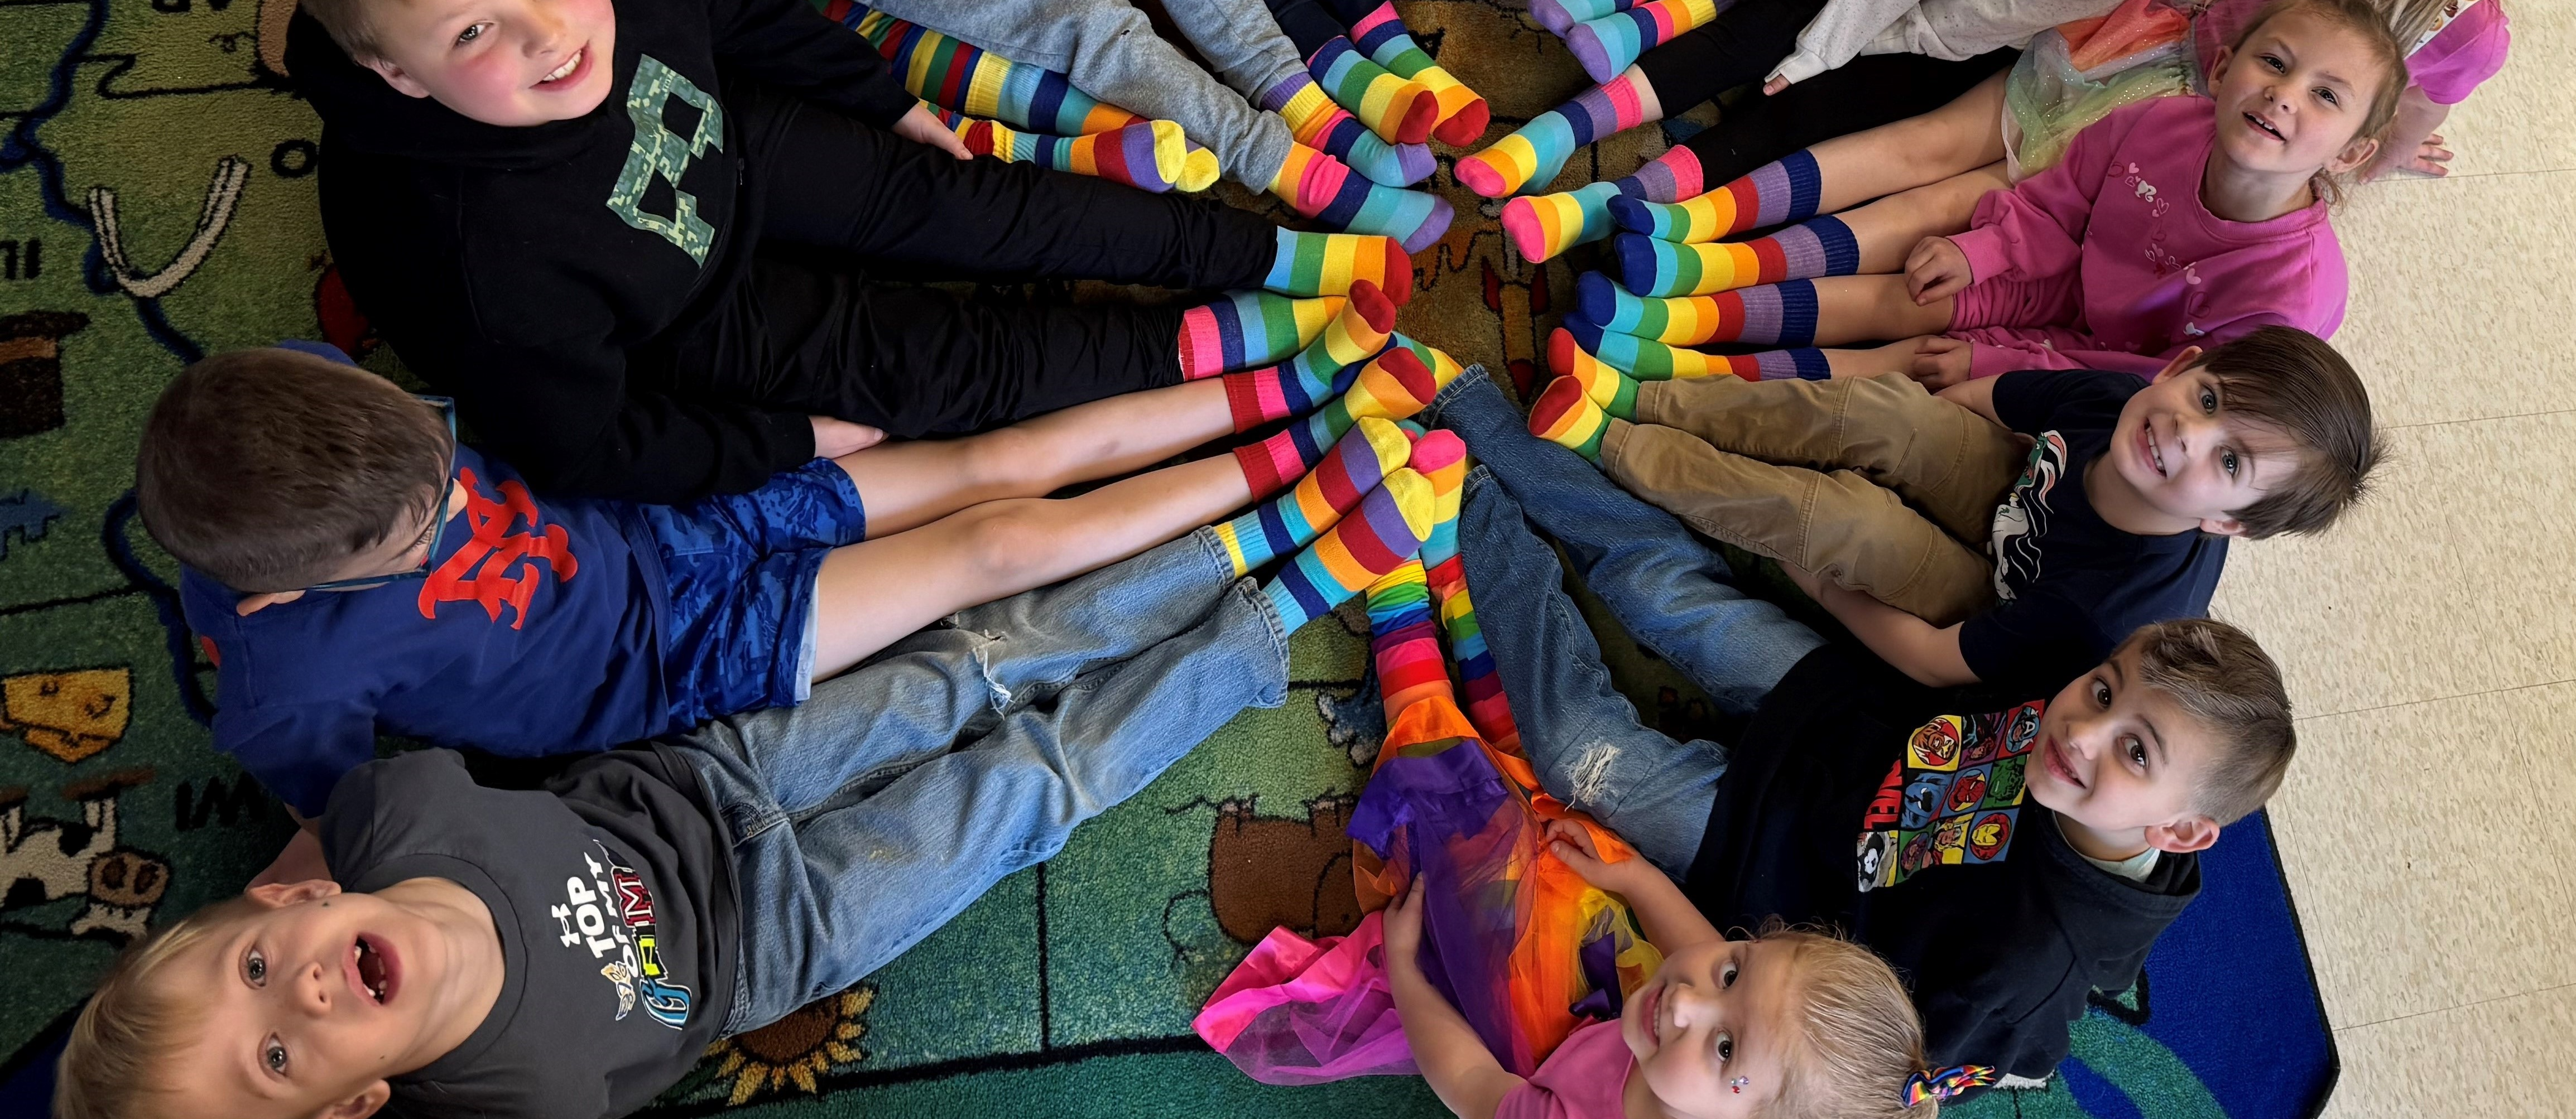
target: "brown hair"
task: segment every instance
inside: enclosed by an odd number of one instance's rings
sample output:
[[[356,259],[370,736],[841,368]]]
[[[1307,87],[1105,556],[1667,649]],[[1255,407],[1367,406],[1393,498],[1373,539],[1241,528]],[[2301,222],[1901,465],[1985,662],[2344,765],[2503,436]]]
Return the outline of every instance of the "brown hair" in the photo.
[[[2281,785],[2297,747],[2292,710],[2276,664],[2249,634],[2225,622],[2203,618],[2149,624],[2133,632],[2112,655],[2135,650],[2139,681],[2168,695],[2213,738],[2214,762],[2200,778],[2194,799],[2198,809],[2223,827],[2262,807]]]
[[[1903,1095],[1910,1076],[1924,1069],[1924,1035],[1917,1012],[1892,968],[1869,949],[1823,932],[1783,926],[1775,917],[1755,939],[1783,944],[1793,951],[1802,1046],[1790,1061],[1789,1080],[1771,1112],[1781,1119],[1933,1119],[1939,1109],[1935,1100],[1907,1107]]]
[[[366,9],[385,0],[299,0],[299,7],[316,20],[350,59],[361,64],[382,59],[381,31]]]
[[[2401,42],[2378,0],[2272,0],[2251,17],[2229,46],[2231,61],[2241,55],[2247,42],[2271,20],[2290,11],[2306,11],[2362,37],[2382,77],[2372,96],[2354,140],[2373,140],[2385,145],[2394,124],[2401,94],[2412,82],[2406,59],[2408,43]],[[2339,177],[2320,173],[2314,186],[2319,197],[2339,202],[2344,184]],[[2352,174],[2370,165],[2368,160]]]
[[[2200,364],[2215,377],[2222,406],[2283,435],[2299,463],[2286,479],[2276,478],[2268,493],[2232,514],[2250,540],[2286,533],[2310,534],[2325,530],[2366,493],[2369,475],[2384,460],[2384,447],[2374,423],[2368,392],[2353,367],[2326,342],[2300,329],[2267,325],[2212,350]]]
[[[285,591],[333,578],[349,559],[418,524],[438,500],[453,459],[453,441],[434,411],[390,382],[362,369],[284,348],[219,353],[188,366],[163,392],[148,419],[136,465],[138,511],[150,535],[174,557],[242,593]]]
[[[154,1074],[155,1065],[200,1035],[195,1004],[186,998],[190,984],[156,981],[159,972],[253,903],[237,897],[205,907],[128,948],[111,964],[93,996],[76,1017],[58,1063],[53,1105],[55,1119],[129,1119],[149,1113],[152,1097],[168,1094]]]

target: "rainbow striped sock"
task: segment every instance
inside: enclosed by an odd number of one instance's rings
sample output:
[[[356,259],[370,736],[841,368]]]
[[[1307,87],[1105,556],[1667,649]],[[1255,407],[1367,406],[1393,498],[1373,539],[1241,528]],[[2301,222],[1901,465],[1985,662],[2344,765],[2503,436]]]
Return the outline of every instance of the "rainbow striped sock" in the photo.
[[[1567,315],[1563,330],[1578,348],[1593,354],[1599,362],[1639,380],[1689,379],[1727,374],[1731,370],[1723,356],[1672,347],[1660,342],[1602,330],[1579,315]]]
[[[1677,243],[1625,232],[1613,237],[1613,249],[1620,262],[1625,286],[1638,294],[1659,297],[1698,295],[1784,281],[1855,274],[1859,264],[1857,243],[1848,226],[1835,216],[1816,218],[1771,236],[1745,242]]]
[[[1076,90],[1063,75],[1013,62],[936,31],[903,21],[846,0],[829,0],[825,14],[858,32],[876,47],[915,96],[970,116],[999,120],[1017,129],[1059,136],[1087,135],[1129,125],[1145,118],[1100,102]]]
[[[1397,311],[1373,284],[1364,280],[1354,284],[1344,307],[1303,350],[1289,360],[1263,369],[1226,374],[1223,383],[1236,431],[1246,431],[1270,421],[1311,411],[1335,391],[1333,386],[1342,370],[1372,357],[1385,348]]]
[[[1265,498],[1306,475],[1361,419],[1403,420],[1419,412],[1436,393],[1430,371],[1409,351],[1391,349],[1359,370],[1350,388],[1301,421],[1261,441],[1233,450],[1256,499]]]
[[[1583,350],[1570,332],[1560,327],[1550,335],[1548,355],[1550,368],[1562,378],[1569,378],[1581,385],[1587,397],[1614,418],[1633,420],[1639,381],[1604,363]]]
[[[1185,382],[1285,360],[1311,343],[1342,310],[1348,299],[1338,296],[1298,299],[1267,292],[1232,292],[1224,300],[1184,311],[1179,341],[1179,357]]]
[[[1389,236],[1315,233],[1281,229],[1277,231],[1277,251],[1272,268],[1263,279],[1263,287],[1284,294],[1310,296],[1348,293],[1356,282],[1366,281],[1380,287],[1388,301],[1399,306],[1409,301],[1413,291],[1413,265],[1401,244]]]
[[[1814,348],[1797,348],[1726,357],[1731,373],[1746,380],[1780,380],[1785,379],[1826,380],[1831,378],[1830,363],[1823,350]]]
[[[1425,85],[1398,77],[1362,54],[1345,35],[1327,40],[1307,58],[1307,68],[1327,94],[1382,139],[1390,143],[1421,144],[1428,139],[1440,105]]]
[[[1435,393],[1444,388],[1463,372],[1463,368],[1455,358],[1443,351],[1398,332],[1390,336],[1391,344],[1409,351],[1432,371]]]
[[[1184,192],[1194,193],[1206,190],[1216,182],[1223,169],[1214,151],[1184,137],[1185,154],[1180,175],[1174,181],[1175,187]]]
[[[1533,185],[1543,186],[1555,179],[1575,150],[1643,122],[1643,112],[1634,83],[1617,75],[1565,104],[1542,114],[1493,145],[1457,161],[1453,168],[1458,180],[1486,198],[1501,198]]]
[[[1423,556],[1425,564],[1435,568],[1458,553],[1457,521],[1463,496],[1463,484],[1471,462],[1462,440],[1453,432],[1443,429],[1427,432],[1416,441],[1413,457],[1408,464],[1432,483],[1434,498],[1432,531],[1426,540]]]
[[[1608,82],[1626,70],[1646,50],[1713,21],[1717,13],[1717,0],[1651,0],[1628,9],[1573,25],[1563,37],[1570,51],[1595,81]]]
[[[1352,511],[1285,566],[1262,590],[1278,611],[1285,629],[1291,632],[1343,602],[1417,554],[1430,525],[1431,485],[1411,469],[1397,469],[1387,476],[1384,484],[1366,495]]]
[[[1458,668],[1467,716],[1490,745],[1509,753],[1519,752],[1517,728],[1477,621],[1458,549],[1457,527],[1468,461],[1465,449],[1454,433],[1444,430],[1432,432],[1417,442],[1410,467],[1425,475],[1433,490],[1432,525],[1419,554]]]
[[[1530,0],[1529,10],[1542,27],[1563,40],[1576,25],[1632,9],[1639,0]]]
[[[1485,99],[1437,64],[1411,37],[1391,3],[1381,3],[1352,24],[1352,36],[1357,46],[1373,60],[1398,77],[1420,83],[1429,89],[1438,108],[1431,136],[1454,146],[1464,146],[1480,139],[1489,124],[1490,110]]]
[[[970,117],[936,106],[927,107],[977,155],[990,155],[1008,162],[1028,162],[1055,170],[1107,179],[1155,193],[1171,191],[1183,177],[1189,147],[1178,123],[1159,120],[1144,121],[1099,133],[1069,137],[1019,131],[999,122]]]
[[[1747,230],[1813,218],[1821,201],[1821,172],[1811,153],[1803,150],[1762,167],[1716,189],[1688,196],[1677,204],[1664,200],[1613,203],[1612,215],[1622,228],[1665,240],[1694,243],[1710,241]]]
[[[1716,341],[1772,345],[1805,345],[1813,340],[1817,311],[1814,285],[1808,281],[1794,281],[1696,297],[1650,298],[1636,296],[1597,272],[1578,277],[1578,308],[1568,321],[1581,318],[1601,331],[1632,335],[1674,345],[1697,345]]]
[[[1608,236],[1612,228],[1605,202],[1619,196],[1619,188],[1614,182],[1596,182],[1569,192],[1511,198],[1504,206],[1501,223],[1522,256],[1533,262],[1545,261],[1578,244],[1596,241]]]
[[[1703,169],[1697,153],[1688,147],[1676,145],[1628,176],[1618,180],[1621,194],[1626,197],[1655,202],[1667,202],[1694,196],[1703,192]]]
[[[1367,178],[1382,185],[1401,188],[1420,182],[1437,169],[1437,161],[1425,145],[1390,145],[1333,102],[1311,76],[1302,70],[1291,73],[1261,95],[1257,107],[1279,114],[1291,130],[1296,142],[1339,158]]]
[[[1407,560],[1368,586],[1365,597],[1372,632],[1371,649],[1384,708],[1391,722],[1416,701],[1452,695],[1445,657],[1441,649],[1424,567],[1418,558]]]
[[[1426,247],[1446,232],[1454,215],[1449,202],[1431,193],[1385,187],[1355,173],[1326,153],[1294,143],[1269,189],[1301,213],[1356,233],[1394,237],[1408,254]]]
[[[1534,435],[1572,450],[1588,461],[1598,464],[1601,444],[1613,419],[1588,397],[1582,384],[1570,377],[1558,377],[1549,383],[1534,402],[1529,417],[1529,429]]]
[[[1242,515],[1214,527],[1239,576],[1311,542],[1340,519],[1393,470],[1406,464],[1413,441],[1392,422],[1366,416],[1327,451],[1314,468],[1299,478],[1289,492],[1263,502]]]

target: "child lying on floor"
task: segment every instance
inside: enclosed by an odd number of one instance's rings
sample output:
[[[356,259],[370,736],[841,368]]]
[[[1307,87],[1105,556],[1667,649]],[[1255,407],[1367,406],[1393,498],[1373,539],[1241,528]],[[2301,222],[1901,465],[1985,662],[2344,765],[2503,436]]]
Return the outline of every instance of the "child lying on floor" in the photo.
[[[2026,370],[1952,386],[1935,399],[1900,372],[1863,380],[1749,382],[1729,377],[1639,383],[1583,356],[1560,331],[1557,352],[1576,372],[1552,383],[1533,408],[1531,429],[1599,463],[1618,484],[1710,536],[1782,562],[1813,597],[1883,659],[1927,685],[1962,684],[2097,658],[2139,624],[2205,613],[2231,539],[2325,531],[2361,494],[2381,454],[2365,387],[2337,352],[2310,334],[2268,326],[2206,354],[2188,347],[2146,384],[2125,372]]]
[[[1409,456],[1410,442],[1388,420],[1417,409],[1436,383],[1409,349],[1348,371],[1385,344],[1392,311],[1364,285],[1303,355],[1282,367],[1098,401],[978,437],[882,446],[787,471],[752,493],[676,507],[537,497],[509,466],[456,441],[444,400],[416,398],[369,372],[307,352],[267,348],[216,355],[181,372],[151,413],[137,469],[140,514],[152,536],[184,564],[183,609],[218,666],[215,741],[300,814],[315,815],[342,774],[371,758],[379,731],[517,756],[588,751],[681,730],[706,718],[801,701],[810,688],[946,614],[1125,559],[1321,470],[1226,534],[1242,572],[1303,545]],[[1235,452],[1143,473],[1064,500],[1042,499],[1060,486],[1138,470],[1234,430],[1245,401],[1313,403],[1344,372],[1358,383],[1301,425]]]
[[[398,1114],[606,1119],[637,1109],[686,1074],[712,1040],[757,1028],[857,982],[945,923],[1006,874],[1052,856],[1078,822],[1132,795],[1241,709],[1285,702],[1290,633],[1416,551],[1429,523],[1429,484],[1399,469],[1262,590],[1239,578],[1220,531],[1207,528],[1121,565],[959,614],[953,623],[904,638],[872,664],[819,686],[810,704],[723,719],[647,745],[584,757],[538,792],[478,787],[452,752],[423,750],[368,763],[340,780],[319,823],[331,877],[261,885],[173,924],[120,957],[74,1024],[59,1068],[54,1113],[67,1119],[359,1119],[389,1105]]]

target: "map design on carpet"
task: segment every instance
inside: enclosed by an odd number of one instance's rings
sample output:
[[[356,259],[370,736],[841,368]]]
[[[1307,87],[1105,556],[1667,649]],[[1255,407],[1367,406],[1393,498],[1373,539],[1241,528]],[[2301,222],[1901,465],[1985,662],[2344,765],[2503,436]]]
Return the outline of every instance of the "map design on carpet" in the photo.
[[[154,395],[183,364],[206,353],[293,337],[323,338],[400,377],[334,275],[317,217],[318,122],[282,70],[283,28],[292,0],[0,0],[0,948],[12,978],[0,991],[0,1109],[38,1111],[62,1031],[98,972],[130,938],[236,890],[281,844],[290,825],[278,804],[206,744],[213,670],[179,620],[172,563],[135,525],[131,492],[133,445]],[[1191,1036],[1188,1020],[1225,972],[1274,924],[1328,936],[1356,922],[1343,826],[1382,731],[1358,613],[1346,612],[1297,635],[1289,704],[1240,716],[1137,797],[1082,828],[1054,861],[1014,877],[869,982],[717,1047],[652,1113],[848,1111],[941,1115],[1058,1115],[1441,1114],[1420,1080],[1388,1077],[1299,1090],[1254,1085]],[[2076,1059],[2045,1089],[1997,1093],[1953,1113],[1967,1116],[2300,1115],[2321,1098],[2332,1060],[2267,836],[2255,824],[2228,832],[2236,883],[2275,926],[2237,922],[2212,889],[2149,964],[2150,982],[2100,1004],[2076,1027]],[[1493,204],[1456,186],[1445,157],[1434,183],[1460,211],[1448,236],[1418,256],[1420,290],[1403,328],[1523,387],[1538,371],[1539,344],[1594,250],[1535,266],[1508,247]],[[1579,67],[1515,0],[1417,0],[1399,5],[1422,43],[1494,102],[1496,137],[1582,88]],[[1642,712],[1676,735],[1710,734],[1707,710],[1671,672],[1603,626],[1606,654]],[[1559,186],[1621,175],[1715,116],[1708,109],[1578,152]],[[2193,955],[2168,963],[2169,949],[2203,918],[2223,928]],[[1039,299],[1129,298],[1089,284],[1029,286]],[[1286,221],[1287,211],[1227,185],[1220,196]]]

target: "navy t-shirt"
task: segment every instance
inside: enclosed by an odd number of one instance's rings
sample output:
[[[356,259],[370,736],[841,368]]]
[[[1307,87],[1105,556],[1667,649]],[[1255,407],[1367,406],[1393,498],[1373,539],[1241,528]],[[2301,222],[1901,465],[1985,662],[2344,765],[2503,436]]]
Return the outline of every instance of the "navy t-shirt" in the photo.
[[[597,750],[673,730],[672,706],[664,680],[662,620],[668,612],[666,583],[649,530],[616,502],[535,499],[517,472],[460,444],[453,477],[467,504],[447,525],[428,576],[361,591],[315,592],[241,617],[234,591],[191,569],[182,575],[182,611],[218,665],[214,742],[301,814],[317,816],[339,777],[375,757],[375,735],[383,732],[508,755],[529,756]]]
[[[2083,483],[2085,470],[2106,451],[2124,403],[2149,383],[2132,374],[2089,370],[2025,370],[2000,375],[1993,384],[1993,411],[2006,427],[2036,440],[2026,469],[1995,513],[1991,546],[2000,605],[1967,621],[1960,630],[1960,648],[1967,667],[1986,683],[2025,682],[2049,690],[2099,661],[2135,628],[2150,623],[2205,614],[2225,558],[2227,538],[2194,530],[2172,535],[2137,535],[2112,527],[2092,508]]]

